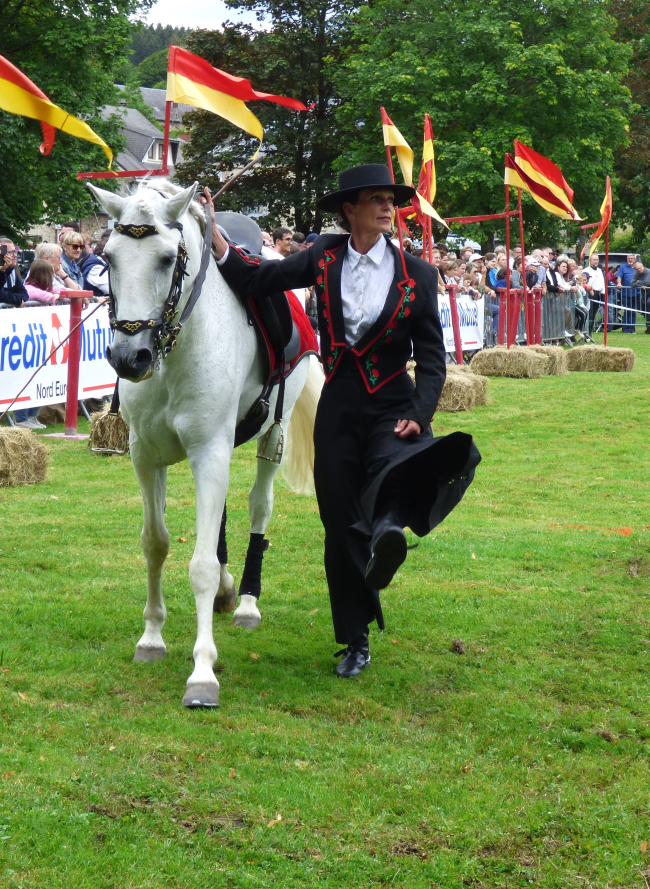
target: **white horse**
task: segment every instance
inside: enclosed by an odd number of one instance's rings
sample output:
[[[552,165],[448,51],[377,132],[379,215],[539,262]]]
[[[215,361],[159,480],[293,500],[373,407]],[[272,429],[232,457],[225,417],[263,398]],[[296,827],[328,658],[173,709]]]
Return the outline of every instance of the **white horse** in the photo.
[[[217,555],[236,427],[263,388],[263,364],[254,329],[250,326],[242,303],[227,285],[211,257],[197,303],[178,334],[176,347],[162,358],[155,350],[156,324],[161,321],[171,292],[183,238],[187,252],[187,271],[175,316],[162,333],[177,324],[199,271],[202,256],[208,260],[204,209],[194,200],[197,184],[183,190],[164,181],[142,183],[135,194],[126,198],[89,185],[101,205],[119,221],[104,251],[110,270],[116,328],[107,356],[120,377],[119,387],[122,410],[130,429],[130,452],[143,497],[144,518],[142,543],[147,569],[147,600],[144,612],[145,629],[135,651],[135,661],[150,661],[162,658],[167,650],[161,633],[166,615],[162,592],[162,568],[169,549],[169,535],[164,523],[167,467],[188,457],[196,487],[196,544],[188,572],[196,601],[197,635],[193,653],[194,665],[182,703],[189,707],[213,707],[219,704],[219,683],[212,669],[217,657],[212,628],[213,611],[232,611],[236,604],[235,581]],[[286,381],[283,423],[288,424],[293,410],[296,414],[288,434],[288,480],[304,490],[313,466],[312,424],[322,383],[322,369],[313,355],[304,357]],[[261,572],[261,543],[273,509],[273,480],[279,465],[267,459],[258,459],[256,478],[248,499],[252,541],[256,541],[251,570]],[[240,603],[234,613],[233,624],[251,629],[259,625],[258,588],[248,591],[240,585]],[[276,386],[268,418],[257,440],[272,426]],[[279,432],[277,425],[271,432],[270,448],[272,452]],[[133,330],[138,321],[148,321],[134,336]]]

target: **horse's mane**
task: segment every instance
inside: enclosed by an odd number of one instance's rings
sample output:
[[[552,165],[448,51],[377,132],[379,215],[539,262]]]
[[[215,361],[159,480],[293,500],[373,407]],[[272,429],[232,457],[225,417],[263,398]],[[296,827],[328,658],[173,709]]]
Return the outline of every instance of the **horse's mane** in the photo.
[[[145,179],[138,182],[137,188],[133,196],[137,196],[141,198],[138,208],[144,215],[150,217],[152,225],[156,223],[154,210],[149,201],[147,192],[152,192],[167,196],[172,196],[177,194],[184,189],[166,179],[157,178],[155,179]],[[203,207],[198,201],[193,200],[188,209],[189,213],[195,218],[199,225],[201,232],[204,233],[205,229],[205,213]]]

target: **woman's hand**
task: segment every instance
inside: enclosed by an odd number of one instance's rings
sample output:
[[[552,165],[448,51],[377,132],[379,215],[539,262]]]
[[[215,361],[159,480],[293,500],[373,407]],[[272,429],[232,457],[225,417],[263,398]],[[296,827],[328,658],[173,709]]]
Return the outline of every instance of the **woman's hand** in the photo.
[[[215,220],[215,213],[213,200],[209,189],[206,187],[203,194],[199,198],[200,204],[209,206],[212,226],[212,241],[218,261],[222,258],[228,248],[228,245],[217,227]]]
[[[419,424],[413,420],[401,419],[397,424],[394,430],[396,435],[401,438],[406,438],[412,435],[419,435],[421,432],[421,428]]]

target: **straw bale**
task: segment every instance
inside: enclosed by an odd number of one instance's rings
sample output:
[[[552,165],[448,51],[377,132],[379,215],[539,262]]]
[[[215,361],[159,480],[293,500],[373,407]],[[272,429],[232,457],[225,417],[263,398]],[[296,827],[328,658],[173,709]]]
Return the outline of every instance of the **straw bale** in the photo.
[[[0,486],[5,487],[34,484],[45,480],[49,461],[48,451],[44,444],[30,430],[22,428],[0,429]]]
[[[446,366],[447,374],[447,379],[449,379],[450,375],[454,375],[469,378],[474,388],[475,406],[488,404],[488,377],[479,374],[473,371],[469,365],[459,365],[449,364]]]
[[[91,429],[88,449],[97,454],[110,455],[123,455],[129,453],[129,428],[120,410],[117,415],[110,413],[110,404],[102,410],[91,414]]]
[[[567,363],[567,351],[559,346],[548,346],[532,344],[527,347],[540,354],[545,355],[550,359],[550,364],[549,375],[564,375],[568,374]]]
[[[567,364],[569,371],[598,372],[629,372],[633,370],[635,356],[633,350],[628,348],[614,348],[597,345],[585,345],[570,349],[567,353]]]
[[[516,378],[537,378],[550,372],[550,359],[546,355],[538,353],[530,348],[516,346],[510,349],[503,347],[497,347],[480,351],[475,354],[471,362],[471,368],[476,373],[488,376],[496,376]]]

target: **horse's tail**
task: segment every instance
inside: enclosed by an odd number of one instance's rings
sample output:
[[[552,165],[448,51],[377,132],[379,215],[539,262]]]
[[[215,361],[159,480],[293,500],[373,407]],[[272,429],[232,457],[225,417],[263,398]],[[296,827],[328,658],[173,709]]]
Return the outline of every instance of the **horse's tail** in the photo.
[[[282,473],[289,487],[296,493],[313,494],[313,479],[314,455],[313,432],[317,406],[324,381],[324,377],[321,365],[316,356],[312,354],[309,358],[309,367],[306,381],[292,411],[287,433],[286,456],[282,463]]]

